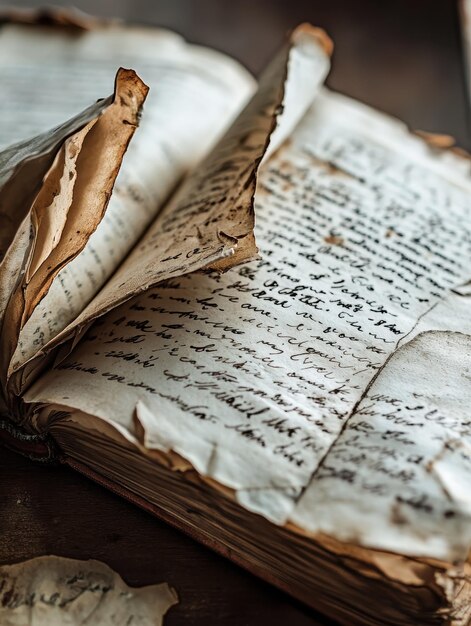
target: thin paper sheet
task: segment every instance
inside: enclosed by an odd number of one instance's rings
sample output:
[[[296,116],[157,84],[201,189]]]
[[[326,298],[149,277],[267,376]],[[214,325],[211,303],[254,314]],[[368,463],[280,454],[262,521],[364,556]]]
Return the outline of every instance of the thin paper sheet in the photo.
[[[32,313],[47,293],[62,267],[79,255],[104,216],[124,154],[137,126],[140,113],[148,89],[133,70],[121,69],[117,72],[114,96],[99,102],[60,127],[14,146],[0,153],[2,182],[1,215],[6,225],[5,251],[0,266],[0,325],[5,317],[7,322],[1,326],[1,346],[0,369],[4,389],[10,365],[10,359],[17,351],[23,329]],[[57,217],[62,213],[57,222],[48,219],[48,210]],[[34,346],[34,336],[29,343]]]
[[[118,574],[105,564],[95,560],[83,561],[53,556],[44,556],[20,563],[0,566],[0,623],[4,626],[77,626],[93,625],[108,626],[162,626],[165,613],[178,602],[176,592],[165,583],[139,588],[128,587]]]
[[[17,369],[79,315],[116,269],[160,209],[168,196],[190,167],[194,166],[221,135],[254,88],[254,80],[236,62],[216,52],[188,44],[179,36],[164,30],[105,25],[95,22],[88,31],[58,27],[6,25],[0,31],[0,76],[4,89],[0,98],[0,143],[10,142],[52,127],[66,119],[84,104],[111,92],[113,76],[120,65],[137,69],[151,88],[140,128],[127,153],[105,216],[79,255],[65,264],[25,323],[11,370]],[[25,91],[35,107],[24,107]]]
[[[263,166],[256,193],[257,235],[263,261],[244,265],[225,274],[195,274],[170,280],[114,311],[93,328],[72,354],[28,393],[28,399],[72,406],[123,428],[141,449],[173,451],[189,461],[199,473],[232,489],[239,503],[279,524],[291,523],[308,532],[324,531],[336,537],[369,547],[447,559],[466,558],[470,542],[469,506],[458,490],[459,476],[466,473],[466,450],[450,450],[443,456],[435,440],[418,442],[412,422],[422,420],[424,415],[408,416],[412,406],[405,383],[396,390],[392,365],[397,357],[402,367],[416,357],[418,370],[410,369],[411,384],[418,388],[425,367],[432,380],[421,392],[434,407],[430,390],[445,383],[432,362],[450,363],[449,387],[456,393],[465,380],[455,366],[467,341],[454,344],[453,360],[447,342],[431,343],[425,352],[413,338],[415,329],[470,278],[471,228],[468,217],[470,189],[469,162],[450,153],[435,154],[422,139],[410,135],[402,125],[351,100],[323,91],[285,145]],[[363,433],[356,423],[370,403],[367,391],[373,382],[384,385],[379,392],[369,389],[379,403],[387,386],[401,397],[407,416],[399,418],[400,426],[422,450],[413,452],[419,468],[413,472],[394,445],[401,447],[401,437],[382,423],[388,423],[387,403],[378,407],[379,416]],[[378,455],[393,449],[385,470],[371,453],[354,457],[354,479],[343,454],[346,437],[353,451],[372,440]],[[385,483],[386,468],[390,473],[386,500],[364,484],[363,473],[373,485]],[[454,411],[456,432],[466,435],[466,414]],[[425,490],[426,506],[403,494],[405,479],[410,493]],[[453,489],[444,465],[460,466]],[[450,503],[442,488],[442,482],[454,497]],[[431,460],[439,471],[427,472]],[[77,388],[88,389],[79,398]],[[419,431],[427,433],[425,421]]]
[[[254,222],[253,202],[259,166],[268,150],[274,150],[289,134],[316,96],[330,65],[331,42],[321,30],[303,24],[293,32],[288,41],[267,69],[261,79],[259,89],[209,155],[197,166],[172,200],[156,218],[147,232],[122,265],[78,316],[48,345],[46,340],[45,351],[67,340],[71,343],[91,321],[129,298],[166,278],[209,267],[221,270],[255,257],[257,253],[253,232]],[[26,351],[22,360],[15,364],[17,370],[43,346],[36,346],[34,339],[62,307],[45,302],[36,311],[23,333],[29,332],[29,341],[24,349],[21,338],[16,357],[22,348]],[[18,395],[31,378],[30,374],[20,372],[11,383],[11,387]],[[114,240],[108,237],[108,246]]]

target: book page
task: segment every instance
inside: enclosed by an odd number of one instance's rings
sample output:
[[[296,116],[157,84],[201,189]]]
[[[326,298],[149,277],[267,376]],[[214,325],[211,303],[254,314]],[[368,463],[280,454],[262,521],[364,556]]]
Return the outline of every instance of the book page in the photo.
[[[398,349],[387,362],[347,422],[342,433],[325,458],[291,516],[291,520],[304,529],[329,533],[333,530],[339,539],[358,542],[364,545],[387,547],[401,553],[440,558],[454,562],[465,562],[471,545],[471,500],[469,490],[471,478],[471,432],[469,414],[471,396],[469,383],[471,335],[461,332],[435,330],[421,333]]]
[[[1,217],[4,224],[2,249],[0,256],[0,372],[3,402],[9,360],[15,349],[24,317],[45,292],[64,263],[80,253],[105,211],[123,155],[136,127],[139,114],[148,89],[132,70],[120,69],[117,74],[114,95],[93,105],[77,116],[53,130],[42,134],[28,141],[21,142],[0,153]]]
[[[257,250],[253,233],[254,223],[253,199],[256,187],[258,169],[264,157],[276,149],[291,131],[315,98],[329,68],[329,56],[333,45],[323,32],[309,25],[301,25],[291,35],[285,45],[263,74],[257,92],[216,146],[187,179],[119,269],[81,314],[45,348],[44,353],[66,341],[73,343],[91,321],[127,299],[166,278],[206,267],[224,269],[257,256]],[[10,386],[18,396],[35,374],[36,362],[40,367],[42,362],[38,359],[12,379]],[[13,364],[12,375],[34,353]],[[37,332],[31,320],[29,324],[32,340],[28,345],[33,345]],[[24,348],[20,337],[18,353]],[[41,314],[39,308],[33,322]]]
[[[1,329],[2,360],[8,366],[8,359],[15,350],[21,330],[38,304],[44,297],[62,267],[79,255],[97,228],[105,212],[123,156],[137,126],[138,120],[148,89],[132,70],[121,69],[117,72],[115,94],[91,121],[70,136],[62,135],[62,142],[56,143],[56,153],[51,155],[52,164],[40,183],[40,188],[31,206],[20,207],[28,212],[18,232],[21,242],[24,238],[23,231],[28,233],[28,244],[25,249],[21,246],[23,258],[16,269],[16,276],[13,292],[4,291],[9,298],[5,311],[6,322]],[[28,188],[30,181],[21,168],[31,167],[30,162],[43,158],[33,154],[33,158],[26,158],[16,177],[19,181],[16,185]],[[53,143],[58,133],[52,132],[43,134],[25,145],[33,147],[40,142]],[[18,243],[16,236],[5,256],[10,265],[11,255],[15,256]],[[10,185],[5,193],[17,199]],[[7,153],[17,154],[17,148],[13,147]],[[3,281],[12,279],[3,271]],[[2,193],[2,199],[10,210],[8,203]]]
[[[142,234],[182,176],[199,161],[233,118],[254,88],[254,81],[237,63],[218,53],[186,44],[182,38],[166,31],[113,26],[101,27],[85,32],[56,27],[8,26],[2,28],[0,38],[0,75],[4,89],[1,96],[0,142],[7,143],[49,128],[64,120],[81,106],[111,91],[113,77],[119,65],[137,68],[151,89],[138,133],[127,154],[105,217],[91,237],[82,253],[64,267],[51,285],[48,293],[26,317],[11,371],[18,368],[76,317],[103,285]],[[22,103],[26,92],[34,106],[25,107]]]
[[[331,41],[322,30],[306,24],[295,29],[284,46],[262,74],[257,92],[213,150],[194,171],[113,277],[82,315],[76,324],[84,324],[140,291],[144,291],[164,279],[204,268],[224,269],[256,257],[257,251],[254,235],[254,211],[253,204],[259,165],[275,152],[292,131],[316,97],[330,68]]]
[[[368,455],[381,454],[380,445],[369,451],[368,440],[380,439],[387,450],[404,439],[417,439],[416,423],[424,420],[424,409],[413,412],[409,397],[416,379],[422,377],[432,361],[450,369],[446,384],[453,392],[443,395],[443,403],[458,397],[463,380],[451,373],[470,339],[464,336],[449,345],[439,338],[425,349],[417,339],[407,343],[418,323],[457,290],[462,290],[470,277],[471,223],[468,216],[471,162],[450,152],[435,152],[401,124],[336,94],[322,93],[285,145],[262,167],[255,199],[256,235],[263,258],[225,273],[194,274],[169,280],[120,307],[91,327],[83,342],[26,394],[29,402],[56,402],[102,419],[146,453],[172,451],[188,461],[200,475],[230,489],[239,503],[277,523],[296,525],[303,533],[323,531],[360,544],[395,551],[399,545],[407,554],[426,553],[429,556],[456,557],[457,543],[465,559],[469,541],[469,532],[459,534],[468,507],[454,487],[452,507],[440,487],[466,450],[461,443],[457,452],[442,450],[437,440],[428,449],[440,470],[431,472],[429,482],[422,481],[430,456],[417,454],[415,474],[402,454],[388,456],[393,482],[400,488],[407,479],[417,491],[428,490],[429,500],[440,498],[440,507],[425,507],[423,516],[411,515],[405,494],[396,521],[375,490],[366,488],[360,479],[375,471],[386,482],[379,462],[371,469]],[[384,432],[387,416],[386,386],[397,375],[394,366],[403,369],[400,380],[409,382],[390,387],[389,394],[405,404],[396,426]],[[421,405],[433,406],[427,395],[444,380],[432,373],[432,384],[416,380]],[[454,411],[453,439],[466,430],[466,419],[458,404]],[[345,460],[344,437],[358,451],[363,440],[367,451]],[[351,464],[356,464],[359,480],[349,480]],[[466,372],[467,360],[463,357],[459,371]],[[395,490],[388,491],[384,498],[395,499]],[[418,429],[428,433],[428,419]],[[386,532],[395,523],[395,533]]]
[[[0,217],[2,224],[0,236],[0,266],[9,266],[9,272],[1,273],[2,289],[0,293],[0,317],[3,316],[5,307],[12,288],[16,281],[21,263],[13,263],[11,257],[14,248],[15,238],[21,238],[20,230],[30,230],[22,228],[22,224],[27,217],[36,195],[41,187],[43,179],[52,165],[64,141],[71,135],[80,130],[97,118],[111,103],[111,98],[86,108],[54,130],[16,144],[0,153],[0,185],[2,193],[0,201]],[[23,249],[20,255],[24,255]]]

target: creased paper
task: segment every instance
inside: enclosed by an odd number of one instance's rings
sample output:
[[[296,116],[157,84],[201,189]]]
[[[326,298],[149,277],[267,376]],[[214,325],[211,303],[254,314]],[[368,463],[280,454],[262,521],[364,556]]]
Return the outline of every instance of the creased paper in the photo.
[[[42,188],[31,209],[34,237],[34,241],[24,279],[20,283],[10,301],[8,309],[10,328],[18,324],[21,331],[39,302],[47,293],[54,279],[62,268],[83,250],[92,234],[96,230],[106,211],[123,156],[138,124],[139,115],[148,89],[132,70],[120,70],[117,75],[115,93],[112,104],[98,117],[65,142],[63,149],[58,155],[58,161],[45,176]],[[59,221],[58,225],[51,220],[51,215]],[[13,338],[15,346],[18,341],[17,336]],[[14,361],[11,368],[18,367]],[[59,166],[59,175],[55,170]]]
[[[165,583],[140,588],[128,587],[116,572],[103,563],[94,560],[84,561],[52,556],[44,556],[20,563],[0,566],[0,621],[3,626],[75,626],[83,625],[118,626],[161,626],[164,616],[170,607],[178,602],[176,592]]]
[[[324,531],[343,539],[350,521],[344,508],[329,516],[329,490],[320,492],[322,472],[332,459],[348,503],[360,502],[367,511],[375,510],[376,494],[348,481],[336,453],[369,386],[422,319],[469,279],[471,225],[467,218],[470,184],[468,176],[469,162],[454,155],[436,154],[421,140],[409,134],[402,125],[345,98],[322,91],[288,141],[262,166],[256,196],[256,233],[263,259],[224,273],[194,274],[171,279],[120,307],[92,327],[79,346],[53,372],[40,379],[27,395],[28,400],[71,406],[125,429],[144,449],[177,454],[190,462],[200,475],[231,489],[239,504],[279,524],[293,523],[310,532]],[[415,550],[442,558],[466,552],[465,512],[458,501],[459,514],[445,526],[437,509],[433,509],[426,524],[411,514],[389,534],[381,531],[390,524],[390,510],[378,505],[378,517],[361,518],[361,533],[347,535],[349,540],[391,551],[399,544],[406,554]],[[410,476],[400,457],[393,473]],[[412,476],[415,489],[423,484]],[[456,419],[465,427],[465,414]]]
[[[31,28],[9,25],[2,29],[0,37],[0,77],[4,86],[0,127],[0,143],[59,123],[85,102],[102,95],[102,89],[109,90],[117,65],[137,68],[151,88],[140,130],[136,135],[127,153],[105,215],[81,252],[62,267],[45,294],[24,324],[14,361],[16,368],[37,352],[79,315],[116,269],[160,209],[171,191],[190,167],[196,164],[227,126],[253,89],[253,79],[235,62],[216,52],[188,44],[179,36],[164,30],[113,26],[95,26],[90,32],[71,32],[67,29],[35,27]],[[26,89],[38,107],[25,108],[21,103]],[[39,81],[33,79],[46,64],[49,72]],[[49,212],[59,218],[58,200]]]
[[[120,69],[117,74],[115,96],[95,105],[78,117],[52,132],[11,148],[0,155],[0,160],[3,164],[3,187],[1,198],[6,225],[15,226],[22,213],[26,214],[12,241],[8,242],[2,266],[7,264],[13,271],[9,275],[0,266],[0,276],[3,309],[0,314],[8,316],[8,324],[3,325],[1,337],[2,350],[1,365],[2,377],[6,378],[10,359],[16,350],[21,330],[42,297],[47,293],[54,278],[65,264],[79,254],[104,215],[124,153],[138,123],[138,117],[148,89],[132,70]],[[34,201],[32,193],[40,189]],[[16,203],[23,201],[16,212]],[[28,196],[22,189],[31,190]]]
[[[108,283],[72,325],[54,343],[59,343],[95,318],[132,296],[167,278],[206,268],[215,268],[222,270],[255,257],[257,252],[253,233],[254,221],[253,203],[259,166],[269,146],[271,134],[275,128],[275,148],[291,131],[315,97],[329,67],[330,41],[320,29],[304,25],[295,30],[289,41],[263,74],[259,88],[253,98],[212,152],[194,171],[173,200],[157,218],[148,232]]]

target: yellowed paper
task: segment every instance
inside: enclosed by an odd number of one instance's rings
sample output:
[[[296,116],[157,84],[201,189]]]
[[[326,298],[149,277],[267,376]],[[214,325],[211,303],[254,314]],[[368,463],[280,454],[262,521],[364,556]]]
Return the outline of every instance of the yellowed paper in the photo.
[[[314,99],[329,69],[330,39],[319,29],[306,25],[296,28],[285,46],[272,62],[262,76],[258,90],[250,102],[214,149],[189,178],[172,202],[168,205],[124,264],[86,310],[76,324],[84,324],[114,306],[164,279],[204,268],[223,269],[256,257],[257,250],[253,233],[254,223],[253,203],[259,166],[263,158],[278,147],[288,136]]]
[[[44,177],[45,182],[25,217],[29,238],[26,247],[19,246],[22,240],[22,229],[7,251],[8,258],[17,254],[15,248],[20,248],[22,257],[13,277],[3,275],[1,281],[13,283],[14,287],[11,293],[7,292],[8,284],[2,285],[2,292],[6,294],[5,315],[7,320],[2,329],[2,372],[4,377],[9,366],[9,360],[16,350],[21,330],[40,300],[46,295],[52,282],[62,267],[81,252],[104,215],[124,153],[137,125],[140,112],[148,89],[132,70],[121,70],[117,74],[115,95],[83,128],[66,138],[62,146],[55,138],[58,132],[44,135],[28,144],[28,150],[41,142],[48,146],[55,140],[57,155],[50,151],[50,159],[55,158],[51,167]],[[22,161],[16,178],[21,178],[21,164],[29,165],[31,157]],[[53,214],[58,220],[57,224],[46,218]],[[16,156],[20,149],[11,147],[10,152]],[[28,187],[29,181],[24,179],[18,183]]]
[[[132,624],[138,626],[161,626],[166,612],[179,601],[175,591],[165,583],[139,588],[127,586],[119,575],[103,563],[93,560],[84,561],[52,556],[46,556],[15,564],[0,566],[0,621],[3,626],[74,626],[89,624],[104,626],[125,626]]]
[[[218,53],[186,44],[179,36],[162,30],[140,29],[96,25],[93,30],[79,33],[60,28],[5,26],[0,37],[0,76],[4,85],[8,85],[8,95],[2,103],[4,116],[0,122],[0,139],[7,140],[57,124],[84,102],[102,95],[101,89],[109,89],[112,76],[119,64],[139,68],[146,76],[152,91],[143,119],[143,125],[126,157],[105,217],[78,256],[68,259],[29,319],[25,317],[14,366],[18,366],[37,352],[78,315],[111,275],[161,207],[167,196],[189,167],[193,166],[220,135],[253,88],[253,81],[241,67]],[[38,106],[27,108],[20,105],[25,89]],[[50,69],[42,81],[32,80],[31,74],[41,72],[45,64]],[[58,216],[58,198],[48,214]]]
[[[287,142],[261,167],[255,199],[256,235],[263,259],[220,274],[216,272],[175,277],[123,305],[94,326],[69,357],[35,385],[27,395],[27,400],[70,406],[102,419],[142,450],[180,454],[201,475],[231,489],[240,505],[279,524],[293,523],[306,532],[326,532],[340,539],[382,549],[449,559],[466,558],[470,542],[468,504],[458,492],[450,504],[438,481],[450,483],[445,466],[459,465],[464,476],[466,448],[443,455],[436,441],[416,457],[418,471],[413,473],[403,457],[403,439],[419,439],[410,420],[420,421],[424,415],[409,416],[415,378],[422,402],[433,408],[432,390],[442,385],[443,377],[432,373],[441,359],[449,368],[450,402],[462,384],[467,361],[464,357],[459,373],[455,366],[468,340],[458,341],[447,357],[448,343],[433,344],[424,351],[412,341],[403,360],[398,345],[409,340],[420,321],[470,280],[469,161],[447,152],[437,153],[399,123],[341,96],[322,91]],[[393,390],[405,407],[397,426],[402,436],[392,435],[388,446],[388,400],[378,407],[378,419],[368,423],[370,392],[381,399],[390,380],[388,369],[396,358],[404,377]],[[397,515],[377,494],[381,481],[389,486],[387,497],[394,500],[408,478],[408,492],[426,490],[425,508],[411,496],[403,496]],[[468,429],[464,411],[457,412],[444,395],[445,406],[454,413],[454,431],[464,436]],[[368,461],[392,448],[388,461],[391,483],[387,483],[379,461]],[[343,443],[347,435],[357,479],[351,481]],[[441,477],[423,481],[429,459],[434,459]],[[430,373],[431,383],[423,384],[424,370]],[[417,364],[409,369],[410,386],[406,367],[415,357]],[[324,487],[331,481],[339,495]],[[363,473],[373,488],[364,488]],[[375,448],[362,452],[372,439]],[[418,429],[426,433],[425,421]]]
[[[77,319],[53,341],[53,346],[78,335],[90,321],[137,293],[169,276],[178,275],[206,267],[221,269],[257,256],[253,232],[254,219],[253,202],[258,168],[269,144],[272,131],[276,127],[274,141],[270,149],[275,149],[291,131],[315,97],[329,67],[330,40],[319,30],[309,26],[301,26],[293,33],[290,40],[265,73],[255,96],[207,158],[199,165],[123,264]],[[57,304],[52,308],[50,300],[39,307],[25,331],[29,331],[29,341],[20,342],[17,354],[23,351],[17,363],[18,367],[34,355],[40,345],[34,339],[45,334],[38,333],[38,328],[43,329],[54,310],[61,309]],[[15,390],[17,394],[24,384],[17,378]]]

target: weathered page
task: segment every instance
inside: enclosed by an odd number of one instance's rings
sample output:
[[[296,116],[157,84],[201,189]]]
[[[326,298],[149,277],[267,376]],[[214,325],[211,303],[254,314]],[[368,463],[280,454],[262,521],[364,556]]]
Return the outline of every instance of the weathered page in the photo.
[[[402,439],[417,439],[416,423],[425,418],[421,410],[410,416],[414,379],[422,377],[429,357],[416,342],[397,350],[423,317],[470,278],[471,224],[469,217],[470,161],[449,152],[437,153],[397,122],[345,98],[324,91],[287,142],[261,169],[256,197],[256,235],[263,258],[222,275],[215,272],[171,279],[119,308],[92,327],[81,345],[28,393],[28,400],[71,406],[109,423],[144,452],[177,453],[203,476],[230,489],[239,503],[279,524],[293,523],[306,532],[326,531],[333,535],[369,546],[443,558],[466,557],[471,536],[466,505],[460,495],[447,507],[441,485],[452,467],[438,442],[427,443],[428,420],[419,427],[428,454],[416,454],[417,474],[410,471],[411,460],[393,452],[387,460],[398,489],[407,479],[416,491],[425,490],[429,499],[439,499],[440,507],[425,507],[423,516],[410,513],[421,505],[403,493],[397,516],[377,497],[373,469],[383,478],[380,462],[372,469],[367,460],[382,452],[378,446],[369,450],[369,440],[381,439],[388,450]],[[409,384],[390,389],[406,407],[396,426],[404,435],[390,434],[384,377],[395,363],[404,370],[413,357],[418,360],[409,372]],[[461,339],[446,359],[447,344],[437,342],[426,349],[452,368],[469,339]],[[427,395],[444,381],[440,375],[432,375],[432,385],[416,381],[421,405],[433,406]],[[463,411],[454,409],[453,432],[465,433],[467,426]],[[463,384],[456,370],[448,375],[451,402]],[[422,481],[431,457],[439,461],[441,477],[431,471],[429,481]],[[352,459],[344,457],[343,439],[350,436],[350,427],[355,435],[348,443],[358,454]],[[372,393],[380,416],[368,422]],[[464,446],[453,455],[453,464],[462,463]],[[359,480],[348,480],[354,463]],[[364,488],[363,473],[374,488]],[[467,360],[463,358],[459,371],[465,372]],[[393,489],[384,497],[394,499],[397,494]],[[329,514],[329,498],[336,504]],[[359,429],[355,419],[367,424]],[[395,533],[386,532],[395,523]]]
[[[247,106],[208,156],[192,174],[175,197],[165,208],[122,266],[82,315],[79,323],[83,324],[138,292],[146,289],[164,279],[204,268],[216,268],[220,270],[256,257],[257,251],[254,235],[254,213],[253,204],[259,166],[289,135],[317,95],[330,66],[331,42],[324,32],[309,25],[301,25],[291,35],[287,43],[263,73],[257,92]]]
[[[121,70],[117,73],[115,96],[99,102],[60,127],[30,140],[13,146],[0,154],[1,198],[0,216],[3,228],[3,248],[0,258],[0,374],[4,388],[10,359],[15,350],[22,325],[65,263],[79,254],[104,214],[123,155],[134,132],[147,88],[132,70]]]
[[[155,117],[162,128],[146,126],[153,139],[165,138],[165,146],[169,158],[177,164],[183,159],[185,167],[196,162],[236,113],[255,87],[255,81],[237,62],[218,52],[186,43],[178,34],[163,29],[103,24],[92,22],[88,31],[50,26],[26,26],[11,24],[3,25],[0,30],[0,73],[4,87],[0,96],[2,115],[0,122],[0,143],[3,147],[45,131],[71,117],[94,100],[111,91],[113,78],[119,66],[132,67],[150,87],[152,92],[146,104],[146,117]],[[174,134],[185,141],[185,146],[174,143]],[[25,93],[35,106],[24,107]],[[175,119],[167,119],[172,107],[178,115]],[[184,114],[193,111],[191,127]],[[41,71],[47,63],[48,72]],[[163,127],[163,122],[167,122],[170,127]],[[41,81],[35,80],[40,72]]]
[[[18,368],[78,315],[111,275],[151,221],[168,195],[186,171],[199,160],[231,120],[253,88],[253,80],[236,63],[215,52],[187,45],[179,36],[165,31],[114,27],[98,27],[86,33],[55,28],[9,26],[2,28],[0,39],[0,75],[4,89],[0,98],[0,139],[6,141],[47,128],[62,120],[84,102],[102,95],[104,89],[109,89],[113,74],[120,64],[138,69],[152,89],[139,132],[127,155],[105,217],[79,256],[65,266],[50,286],[48,292],[23,321],[24,326],[11,371]],[[34,107],[25,107],[22,103],[25,92]],[[39,81],[32,78],[39,74],[43,78]],[[48,73],[42,72],[47,64]]]
[[[120,70],[117,75],[114,98],[100,113],[80,130],[67,138],[60,147],[48,172],[44,175],[41,187],[19,231],[20,238],[26,223],[31,242],[17,271],[18,277],[8,301],[5,312],[7,321],[2,330],[2,359],[8,360],[15,351],[21,330],[38,304],[48,292],[50,287],[62,268],[82,251],[97,228],[104,215],[124,153],[137,126],[147,88],[132,70]],[[22,183],[27,189],[29,181],[23,178]],[[43,141],[48,141],[49,135],[41,135]],[[16,248],[14,240],[11,250]]]
[[[471,432],[469,416],[471,397],[469,381],[471,336],[460,332],[433,331],[421,333],[398,349],[387,362],[347,422],[341,435],[329,451],[291,517],[294,522],[306,530],[331,532],[344,541],[354,541],[364,545],[379,546],[407,554],[436,557],[458,562],[466,560],[471,543]]]
[[[137,293],[171,276],[176,276],[205,267],[216,267],[220,270],[255,257],[257,252],[253,231],[254,222],[253,203],[258,168],[267,150],[274,150],[291,131],[315,97],[329,68],[330,41],[322,31],[304,24],[295,30],[286,44],[262,76],[259,88],[253,98],[210,154],[195,170],[116,273],[81,314],[51,345],[56,345],[68,339],[75,340],[90,321]],[[19,394],[34,372],[34,364],[16,377],[14,392]],[[29,325],[31,335],[38,334],[32,322],[42,318],[40,307]],[[30,353],[22,362],[34,355]],[[270,136],[275,128],[272,142]]]
[[[89,624],[104,626],[161,626],[166,611],[178,602],[176,593],[166,583],[139,588],[130,587],[106,564],[94,560],[84,561],[52,556],[44,556],[20,563],[0,566],[0,620],[3,626],[74,626]]]

